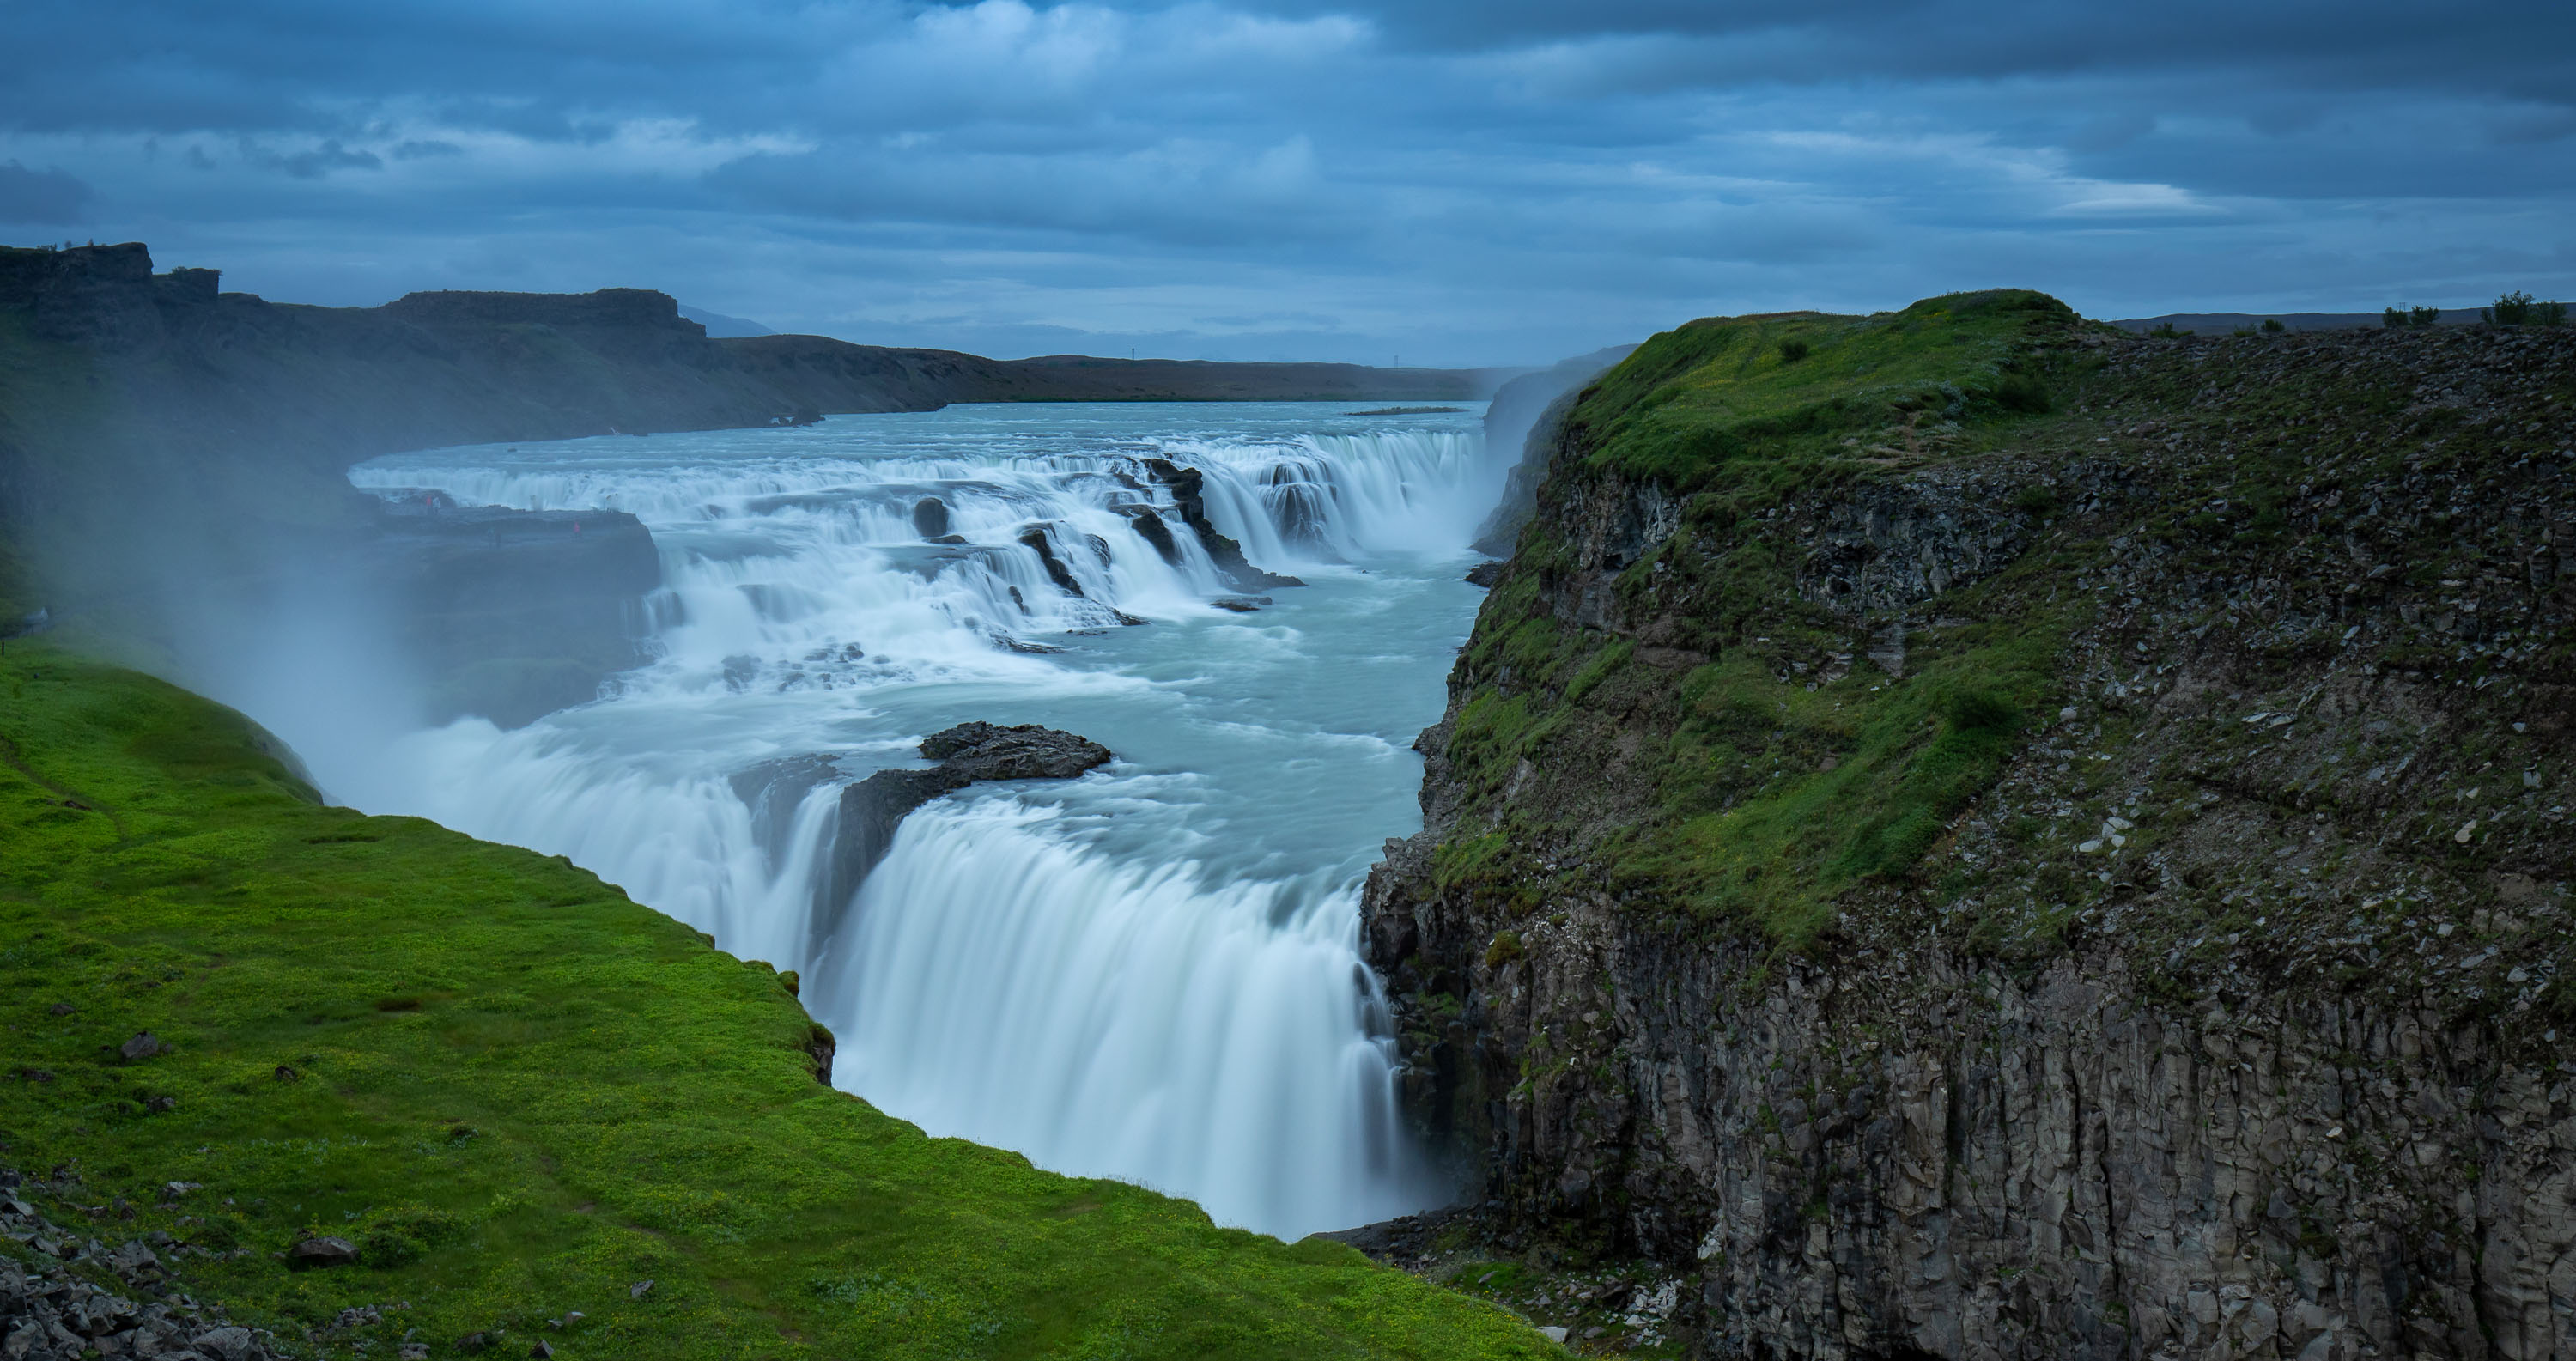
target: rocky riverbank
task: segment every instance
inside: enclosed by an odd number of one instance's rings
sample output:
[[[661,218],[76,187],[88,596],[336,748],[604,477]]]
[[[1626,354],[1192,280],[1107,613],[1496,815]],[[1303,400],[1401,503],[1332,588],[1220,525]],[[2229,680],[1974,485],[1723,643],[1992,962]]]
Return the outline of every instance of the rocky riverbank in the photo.
[[[1866,320],[1797,316],[1699,324],[1654,340],[1573,408],[1527,529],[1454,676],[1450,716],[1424,736],[1426,829],[1373,876],[1365,909],[1370,952],[1399,1000],[1418,1116],[1471,1173],[1477,1241],[1557,1264],[1627,1260],[1686,1282],[1671,1328],[1692,1354],[1803,1357],[2565,1357],[2576,1339],[2576,938],[2565,782],[2576,706],[2576,334],[2499,328],[2171,341],[2114,338],[2023,295],[1969,295]]]

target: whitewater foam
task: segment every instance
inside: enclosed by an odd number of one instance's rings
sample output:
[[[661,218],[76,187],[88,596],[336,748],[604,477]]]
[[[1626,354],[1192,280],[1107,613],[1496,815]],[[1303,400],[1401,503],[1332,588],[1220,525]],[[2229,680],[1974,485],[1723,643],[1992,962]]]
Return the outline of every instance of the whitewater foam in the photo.
[[[1310,405],[1002,408],[831,420],[817,427],[430,451],[362,464],[351,481],[368,489],[436,488],[460,501],[547,510],[620,509],[644,519],[661,547],[665,588],[651,603],[653,662],[618,679],[608,696],[513,732],[468,719],[368,752],[307,753],[335,796],[570,857],[743,955],[802,970],[807,1005],[840,1036],[840,1084],[926,1129],[1016,1149],[1051,1169],[1128,1178],[1197,1199],[1219,1220],[1289,1237],[1417,1209],[1443,1194],[1400,1127],[1385,1009],[1357,952],[1356,888],[1380,841],[1418,826],[1411,734],[1438,716],[1447,661],[1471,620],[1477,593],[1455,580],[1466,542],[1502,485],[1474,430],[1475,414],[1357,421]],[[972,718],[1050,723],[1104,741],[1120,762],[1073,783],[979,788],[914,812],[852,903],[824,902],[837,787],[869,770],[908,762],[919,734]],[[1256,615],[1211,609],[1230,589],[1145,460],[1200,468],[1208,518],[1260,566],[1309,578]],[[782,796],[745,794],[742,772],[814,753],[830,761]],[[926,541],[919,506],[938,500],[950,542]],[[1163,523],[1172,553],[1157,548],[1142,511]]]

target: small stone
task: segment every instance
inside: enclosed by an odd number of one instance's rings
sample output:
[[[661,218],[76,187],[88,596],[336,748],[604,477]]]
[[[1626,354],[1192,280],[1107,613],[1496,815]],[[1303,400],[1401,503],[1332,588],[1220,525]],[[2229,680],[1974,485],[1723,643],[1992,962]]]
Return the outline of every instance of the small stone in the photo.
[[[290,1066],[281,1064],[274,1069],[273,1078],[278,1081],[287,1082],[300,1081],[300,1074]]]
[[[428,1361],[430,1350],[426,1343],[404,1343],[398,1347],[398,1361]]]
[[[346,1240],[334,1237],[317,1237],[306,1239],[294,1245],[288,1252],[290,1265],[301,1267],[324,1267],[346,1265],[354,1262],[358,1256],[356,1247]]]
[[[629,1290],[630,1299],[641,1299],[654,1288],[655,1281],[648,1279],[631,1284]]]
[[[491,1345],[488,1335],[482,1332],[475,1332],[462,1336],[456,1344],[458,1350],[468,1353],[479,1353],[488,1349]]]
[[[57,1017],[69,1015],[75,1013],[75,1008],[69,1003],[58,1002],[49,1007],[49,1014]]]
[[[587,1316],[580,1311],[568,1311],[563,1318],[563,1326],[570,1327],[576,1325]]]
[[[164,1045],[153,1035],[148,1031],[140,1032],[120,1046],[117,1052],[127,1061],[138,1061],[162,1053]]]
[[[2091,854],[2099,852],[2102,848],[2103,843],[2099,840],[2088,840],[2079,844],[2076,849],[2081,854]]]
[[[1539,1326],[1537,1331],[1543,1336],[1556,1343],[1561,1344],[1565,1343],[1568,1337],[1568,1329],[1562,1326],[1552,1325]]]
[[[2541,787],[2541,778],[2538,770],[2527,770],[2522,773],[2522,779],[2524,786],[2528,789],[2537,789]]]
[[[2462,825],[2454,835],[2453,840],[2459,844],[2466,844],[2470,842],[2478,825],[2477,820],[2473,819]]]
[[[528,1355],[541,1361],[554,1356],[554,1351],[546,1341],[539,1339],[530,1349]]]

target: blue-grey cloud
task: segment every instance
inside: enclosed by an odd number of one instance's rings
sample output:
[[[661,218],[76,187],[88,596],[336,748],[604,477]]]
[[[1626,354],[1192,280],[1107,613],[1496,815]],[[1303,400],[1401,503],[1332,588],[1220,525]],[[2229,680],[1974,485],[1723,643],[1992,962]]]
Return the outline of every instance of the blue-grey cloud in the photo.
[[[2153,8],[2000,0],[1494,0],[1238,0],[909,3],[904,0],[390,0],[22,1],[0,12],[0,158],[63,169],[0,174],[0,204],[40,200],[275,297],[369,303],[413,287],[650,285],[783,328],[1002,352],[1137,348],[1178,354],[1490,362],[1587,350],[1709,311],[1888,306],[1946,288],[2026,282],[2094,311],[2374,309],[2387,301],[2471,302],[2507,286],[2576,295],[2576,21],[2564,4],[2177,0]]]
[[[93,193],[88,184],[58,169],[32,170],[14,161],[0,164],[0,223],[51,224],[73,223],[83,221]]]

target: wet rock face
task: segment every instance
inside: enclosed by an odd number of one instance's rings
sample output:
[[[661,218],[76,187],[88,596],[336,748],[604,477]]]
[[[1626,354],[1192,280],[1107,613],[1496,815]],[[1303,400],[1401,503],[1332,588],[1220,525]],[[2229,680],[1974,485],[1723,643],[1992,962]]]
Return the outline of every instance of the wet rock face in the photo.
[[[2480,1024],[2447,1025],[2410,1011],[2325,1003],[2180,1010],[2148,998],[2118,962],[2073,956],[2028,979],[1936,948],[1830,968],[1795,967],[1761,990],[1744,985],[1761,957],[1651,930],[1604,903],[1520,932],[1521,957],[1478,972],[1460,1071],[1422,1074],[1421,1091],[1482,1139],[1505,1238],[1582,1226],[1651,1258],[1696,1267],[1701,1354],[1815,1357],[2444,1356],[2555,1360],[2574,1344],[2562,1307],[2576,1259],[2576,1082],[2552,1063],[2508,1058]]]
[[[921,754],[970,781],[1073,778],[1112,759],[1108,749],[1083,737],[1035,725],[1000,726],[972,721],[935,733],[920,744]]]
[[[1005,726],[973,721],[934,734],[921,743],[922,756],[941,763],[927,770],[881,770],[843,789],[840,799],[827,898],[822,910],[837,920],[868,873],[885,854],[903,817],[926,802],[977,781],[1073,778],[1113,759],[1108,749],[1083,737],[1035,725]],[[832,923],[817,923],[817,940],[828,937]]]
[[[1193,530],[1220,574],[1239,591],[1252,592],[1304,585],[1298,578],[1268,572],[1247,562],[1238,543],[1219,532],[1205,514],[1204,475],[1197,469],[1156,458],[1140,460],[1147,474],[1170,491],[1183,522]],[[1145,528],[1139,516],[1139,530],[1162,552],[1164,545]]]
[[[2087,602],[2061,644],[2059,691],[2029,715],[2005,768],[1907,877],[1853,886],[1828,937],[1803,951],[1658,899],[1592,838],[1659,816],[1655,757],[1671,738],[1683,676],[1740,644],[1710,621],[1732,602],[1680,598],[1629,568],[1695,534],[1728,552],[1750,528],[1694,516],[1665,489],[1564,467],[1538,500],[1553,556],[1512,565],[1549,619],[1628,640],[1645,677],[1532,768],[1508,807],[1551,878],[1481,883],[1434,856],[1475,805],[1446,753],[1473,682],[1453,682],[1451,715],[1423,738],[1425,833],[1394,845],[1363,894],[1364,949],[1388,983],[1407,1057],[1405,1100],[1428,1137],[1458,1154],[1483,1231],[1502,1242],[1648,1257],[1694,1282],[1683,1309],[1695,1356],[1810,1358],[2565,1361],[2576,1356],[2576,858],[2565,787],[2576,717],[2576,438],[2555,411],[2576,388],[2576,337],[2526,332],[2111,347],[2094,413],[2051,443],[1800,496],[1762,519],[1804,626],[1844,640],[1782,680],[1802,693],[1871,664],[1892,684],[1956,656],[1960,593],[2042,572],[2031,597]],[[2318,398],[2281,410],[2270,394],[2325,373]]]
[[[528,512],[498,507],[460,507],[431,492],[383,505],[346,553],[349,569],[375,584],[393,608],[393,621],[430,678],[433,722],[470,712],[514,728],[554,710],[594,699],[608,676],[643,662],[641,600],[661,584],[659,554],[648,530],[630,513],[603,511]]]
[[[1031,525],[1024,528],[1019,536],[1019,542],[1037,554],[1050,580],[1061,591],[1077,598],[1086,598],[1083,588],[1056,552],[1044,526]]]
[[[1799,571],[1798,590],[1808,599],[1844,612],[1899,610],[1984,577],[2018,557],[2030,531],[2026,517],[2012,512],[2011,488],[1995,477],[1914,478],[1900,484],[1857,487],[1823,513],[1811,552]]]

